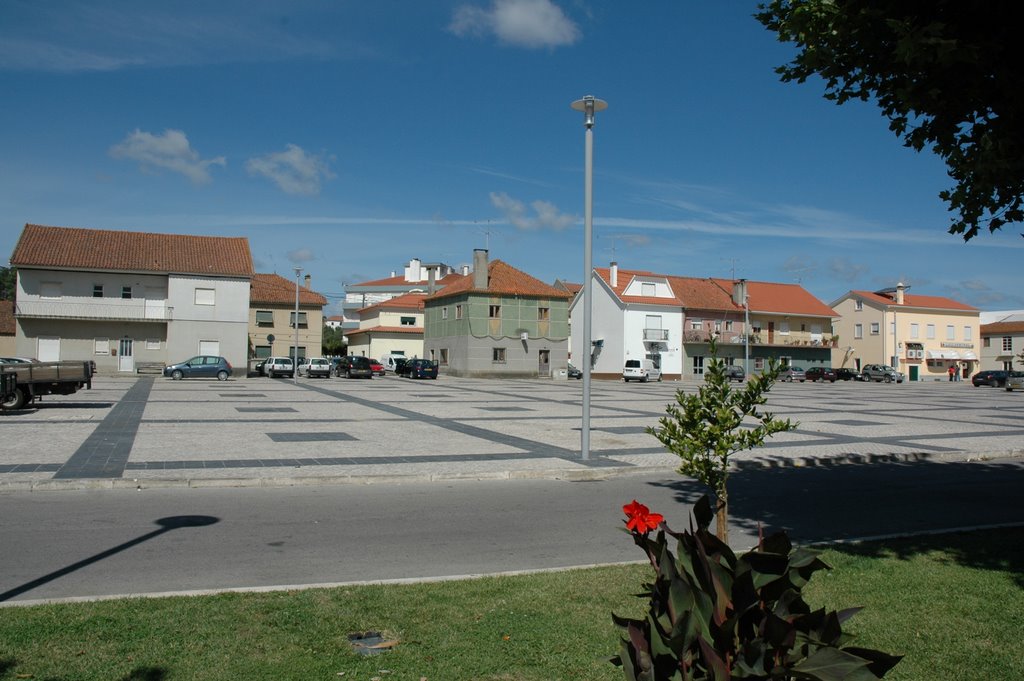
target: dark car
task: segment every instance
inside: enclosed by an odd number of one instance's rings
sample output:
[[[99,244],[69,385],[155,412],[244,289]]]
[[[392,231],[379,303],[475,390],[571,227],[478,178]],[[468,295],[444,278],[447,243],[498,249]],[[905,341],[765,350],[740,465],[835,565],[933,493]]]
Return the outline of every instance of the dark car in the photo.
[[[342,358],[337,367],[337,375],[349,378],[372,378],[373,372],[369,358],[350,355]]]
[[[853,380],[859,381],[863,380],[861,374],[854,370],[847,368],[840,368],[834,370],[837,379],[846,381]]]
[[[567,374],[568,378],[573,379],[582,379],[582,371],[570,363],[568,365]]]
[[[742,366],[735,364],[730,364],[725,367],[726,378],[730,381],[735,380],[741,383],[745,378],[745,371]]]
[[[232,372],[232,366],[224,357],[216,356],[197,356],[183,362],[166,366],[163,370],[163,376],[178,380],[185,378],[216,378],[222,381],[226,381]]]
[[[972,382],[973,386],[978,387],[984,385],[994,387],[1005,387],[1009,372],[1004,370],[986,370],[977,373],[972,376]]]
[[[400,357],[396,357],[394,360],[394,371],[397,376],[407,376],[409,372],[409,366],[412,360],[408,358]]]
[[[812,367],[806,370],[805,375],[806,379],[812,382],[819,381],[829,381],[834,383],[837,379],[837,373],[830,368],[826,367]]]
[[[438,364],[428,359],[413,359],[407,363],[407,373],[408,377],[413,379],[424,378],[436,379],[438,375]]]

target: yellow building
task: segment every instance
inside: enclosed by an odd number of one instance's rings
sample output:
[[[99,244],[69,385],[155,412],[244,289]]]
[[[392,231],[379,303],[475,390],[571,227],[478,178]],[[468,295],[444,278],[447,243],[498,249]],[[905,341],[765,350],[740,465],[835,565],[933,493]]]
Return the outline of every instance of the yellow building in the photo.
[[[851,290],[830,305],[841,317],[833,325],[838,341],[833,351],[833,366],[860,369],[867,364],[889,365],[904,373],[910,381],[948,380],[950,367],[965,379],[979,369],[980,329],[980,311],[976,308],[944,297],[907,294],[905,285],[901,283],[895,287],[874,292]]]
[[[295,316],[296,298],[296,283],[276,274],[257,274],[253,275],[250,294],[249,328],[250,364],[272,356],[293,356],[296,340]],[[298,287],[299,300],[298,325],[298,358],[317,357],[322,354],[323,325],[323,307],[326,303],[326,297],[309,289],[311,278],[307,275],[304,281],[305,285]]]

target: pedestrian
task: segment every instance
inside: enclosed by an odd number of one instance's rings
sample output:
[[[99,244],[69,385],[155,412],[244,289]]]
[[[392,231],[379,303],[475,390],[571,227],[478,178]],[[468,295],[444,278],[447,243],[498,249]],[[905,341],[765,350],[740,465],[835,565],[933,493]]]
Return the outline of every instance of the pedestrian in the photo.
[[[951,364],[948,369],[949,381],[951,382],[955,380],[954,378],[955,372],[955,367]]]

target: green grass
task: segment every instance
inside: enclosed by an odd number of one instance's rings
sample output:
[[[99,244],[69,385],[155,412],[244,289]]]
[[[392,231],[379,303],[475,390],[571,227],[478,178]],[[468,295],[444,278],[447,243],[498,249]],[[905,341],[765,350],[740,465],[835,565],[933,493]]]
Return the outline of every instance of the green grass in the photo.
[[[0,609],[0,680],[30,678],[35,681],[136,680],[140,681],[272,679],[388,681],[451,680],[526,681],[622,679],[621,672],[606,661],[617,649],[617,634],[608,613],[639,615],[645,604],[633,596],[650,573],[646,565],[638,565],[547,574],[442,583],[311,590],[283,593],[126,600]],[[867,606],[846,628],[859,636],[858,644],[907,656],[887,677],[895,680],[974,679],[1018,681],[1024,677],[1024,593],[1024,529],[833,548],[823,556],[835,570],[814,576],[806,594],[810,603],[831,608]],[[354,654],[347,643],[348,633],[379,630],[400,642],[394,650],[371,658]]]

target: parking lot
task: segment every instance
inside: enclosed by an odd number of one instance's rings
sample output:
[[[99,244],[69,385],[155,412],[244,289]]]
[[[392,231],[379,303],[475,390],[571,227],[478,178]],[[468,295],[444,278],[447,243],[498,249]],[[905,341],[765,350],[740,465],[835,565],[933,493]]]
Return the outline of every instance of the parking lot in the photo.
[[[92,388],[67,397],[48,396],[28,410],[0,414],[0,490],[157,486],[274,485],[473,478],[554,477],[584,479],[656,468],[672,470],[677,463],[644,428],[655,425],[678,388],[695,392],[696,382],[635,383],[593,382],[591,456],[586,462],[579,457],[582,384],[578,381],[462,379],[443,376],[435,381],[415,381],[390,375],[369,380],[260,378],[172,380],[146,377],[96,377]],[[767,410],[800,423],[797,431],[776,435],[765,448],[737,456],[742,465],[817,465],[876,457],[954,459],[1024,455],[1024,394],[960,383],[877,384],[838,382],[778,384],[771,391]]]

